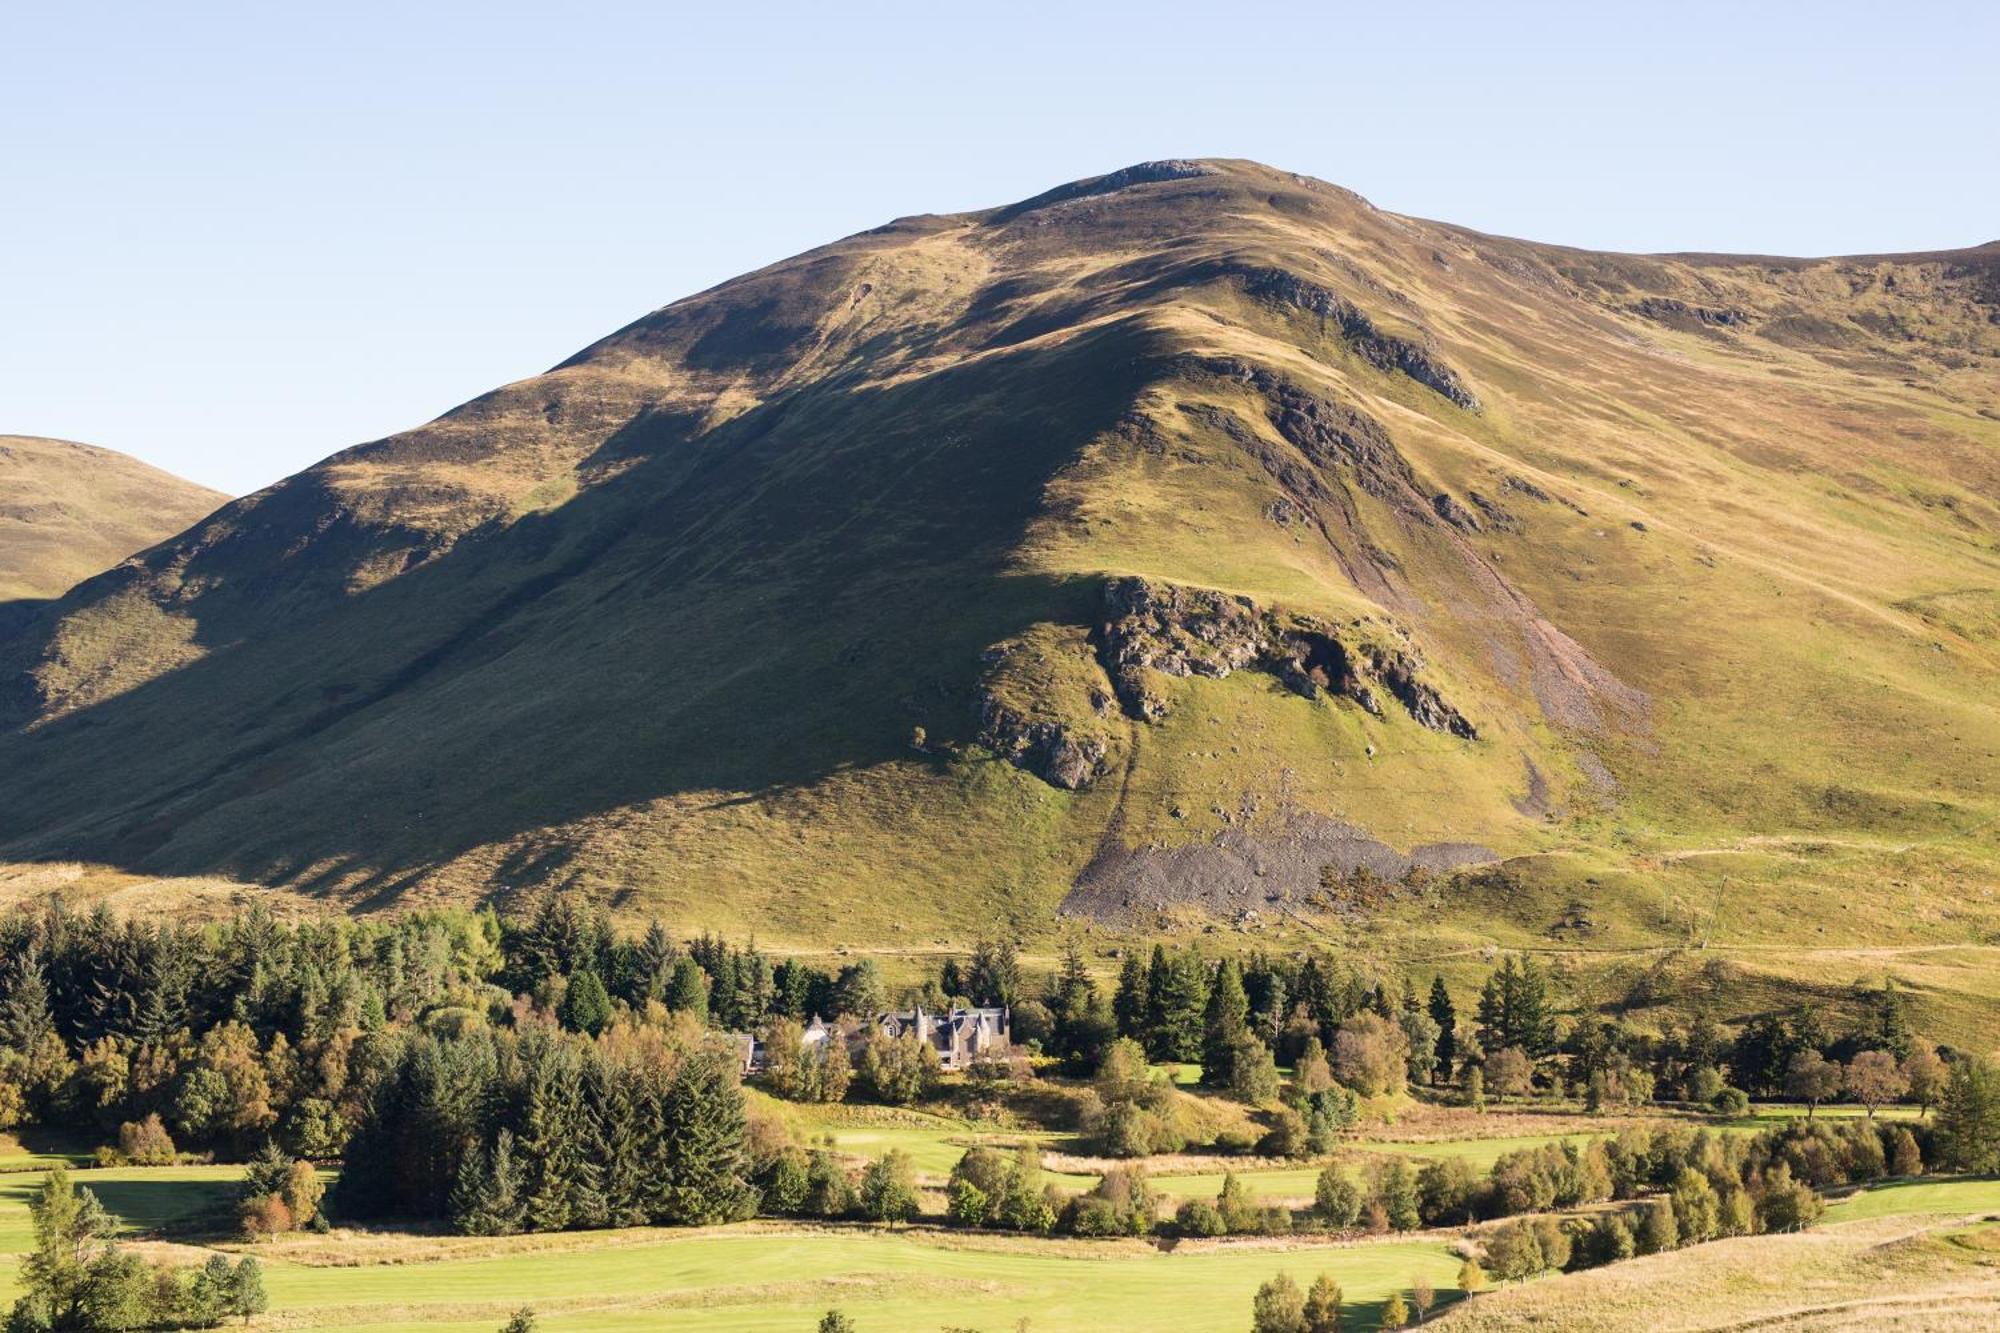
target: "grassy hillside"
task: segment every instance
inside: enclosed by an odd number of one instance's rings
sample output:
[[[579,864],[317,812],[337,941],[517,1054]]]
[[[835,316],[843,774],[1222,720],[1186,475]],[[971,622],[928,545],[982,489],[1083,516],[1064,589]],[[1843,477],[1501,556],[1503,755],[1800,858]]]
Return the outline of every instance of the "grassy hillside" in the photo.
[[[227,497],[109,450],[58,440],[0,434],[0,608],[10,602],[58,597],[78,582],[180,531],[220,505]]]
[[[2000,250],[1834,260],[1590,255],[1388,214],[1335,187],[1246,162],[1150,163],[991,212],[903,219],[664,307],[539,377],[502,388],[412,432],[341,453],[73,592],[0,647],[0,848],[26,892],[60,877],[149,894],[159,882],[268,883],[361,909],[580,886],[636,913],[798,945],[934,946],[1003,928],[1044,935],[1064,909],[1123,932],[1223,921],[1276,937],[1368,935],[1373,947],[1445,962],[1502,941],[1647,970],[1669,949],[1726,949],[1737,976],[1814,973],[1859,945],[1981,949],[2000,940],[1994,828],[2000,813]],[[1326,890],[1358,866],[1392,880],[1412,867],[1489,869],[1364,902]]]

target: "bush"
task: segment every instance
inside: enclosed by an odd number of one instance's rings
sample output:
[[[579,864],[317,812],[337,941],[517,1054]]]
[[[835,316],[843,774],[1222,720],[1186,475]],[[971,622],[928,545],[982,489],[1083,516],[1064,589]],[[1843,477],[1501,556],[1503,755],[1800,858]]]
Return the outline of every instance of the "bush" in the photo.
[[[1315,1197],[1315,1212],[1328,1225],[1339,1231],[1354,1226],[1360,1215],[1363,1201],[1359,1187],[1337,1167],[1330,1165],[1322,1171],[1316,1184]]]
[[[1748,1113],[1750,1102],[1748,1094],[1741,1089],[1732,1086],[1725,1087],[1715,1094],[1711,1103],[1718,1115],[1731,1118],[1738,1118]]]
[[[864,1172],[859,1189],[859,1207],[862,1215],[870,1220],[888,1222],[905,1222],[917,1216],[919,1205],[912,1162],[908,1154],[898,1149],[892,1149],[870,1164]]]
[[[172,1165],[176,1159],[176,1148],[157,1112],[146,1116],[143,1121],[122,1123],[119,1130],[119,1152],[125,1161],[141,1166],[157,1166]]]
[[[1297,1158],[1307,1156],[1312,1150],[1306,1119],[1295,1110],[1286,1108],[1275,1113],[1271,1130],[1259,1141],[1258,1150],[1261,1155],[1279,1158]]]
[[[1526,1096],[1532,1089],[1533,1066],[1525,1052],[1520,1047],[1507,1047],[1490,1055],[1485,1062],[1483,1074],[1485,1091],[1497,1096]]]
[[[1306,1333],[1305,1296],[1291,1277],[1282,1272],[1260,1286],[1253,1300],[1252,1333]]]
[[[1064,1219],[1066,1229],[1080,1235],[1147,1235],[1153,1230],[1157,1208],[1156,1200],[1143,1171],[1136,1168],[1113,1168],[1106,1172],[1092,1191],[1071,1202]]]
[[[1212,1202],[1201,1199],[1194,1199],[1184,1202],[1178,1209],[1175,1216],[1176,1229],[1183,1236],[1203,1238],[1219,1237],[1228,1234],[1228,1229],[1220,1213]]]
[[[293,1230],[294,1218],[282,1198],[274,1194],[259,1194],[250,1196],[242,1201],[239,1216],[241,1227],[244,1233],[254,1239],[282,1234]]]

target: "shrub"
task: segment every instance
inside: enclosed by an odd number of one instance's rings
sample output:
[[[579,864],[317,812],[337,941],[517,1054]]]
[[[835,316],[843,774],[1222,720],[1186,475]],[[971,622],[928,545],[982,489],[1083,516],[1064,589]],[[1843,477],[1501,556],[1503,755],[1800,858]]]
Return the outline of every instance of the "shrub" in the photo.
[[[1484,1065],[1484,1089],[1495,1096],[1526,1096],[1532,1089],[1533,1066],[1525,1052],[1520,1047],[1507,1047],[1490,1055]]]
[[[239,1217],[243,1232],[254,1239],[282,1234],[293,1229],[294,1218],[281,1197],[274,1194],[256,1194],[242,1200]]]
[[[176,1158],[176,1148],[163,1122],[157,1112],[146,1116],[143,1121],[122,1123],[119,1130],[119,1153],[125,1160],[135,1165],[146,1166],[172,1165]]]
[[[1185,1202],[1178,1208],[1175,1218],[1176,1229],[1184,1236],[1204,1238],[1221,1237],[1229,1232],[1220,1212],[1213,1203],[1202,1199],[1193,1199]]]
[[[1360,1189],[1336,1166],[1330,1165],[1322,1171],[1316,1184],[1315,1197],[1315,1211],[1326,1224],[1336,1229],[1346,1229],[1354,1226],[1360,1215],[1363,1201]]]
[[[1253,1300],[1252,1333],[1306,1333],[1305,1297],[1289,1274],[1281,1272],[1260,1286]]]
[[[1750,1104],[1748,1094],[1741,1089],[1732,1086],[1723,1088],[1713,1096],[1712,1104],[1717,1114],[1725,1117],[1736,1118],[1747,1114]]]
[[[1155,1197],[1143,1172],[1136,1168],[1111,1168],[1089,1193],[1071,1201],[1064,1215],[1064,1227],[1075,1234],[1095,1236],[1116,1235],[1146,1236],[1153,1229],[1157,1207]]]
[[[865,1168],[859,1189],[859,1207],[863,1216],[874,1221],[905,1222],[916,1216],[919,1208],[912,1162],[908,1154],[899,1149],[892,1149]]]
[[[1295,1110],[1285,1108],[1274,1114],[1272,1127],[1259,1143],[1258,1150],[1261,1155],[1280,1158],[1295,1158],[1307,1156],[1312,1150],[1306,1119]]]

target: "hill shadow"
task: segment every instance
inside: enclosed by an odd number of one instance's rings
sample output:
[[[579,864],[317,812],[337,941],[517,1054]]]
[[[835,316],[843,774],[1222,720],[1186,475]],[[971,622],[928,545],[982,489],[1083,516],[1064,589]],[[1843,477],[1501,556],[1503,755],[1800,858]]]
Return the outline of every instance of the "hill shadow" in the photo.
[[[615,441],[628,469],[557,508],[480,530],[402,575],[356,595],[285,554],[294,524],[351,524],[305,485],[260,520],[249,563],[187,601],[204,657],[41,727],[0,737],[0,853],[14,859],[87,860],[155,874],[209,873],[387,899],[438,863],[517,836],[691,793],[770,795],[809,786],[835,773],[908,758],[913,726],[941,740],[969,736],[982,649],[1040,620],[1089,618],[1095,582],[1020,574],[1008,564],[1052,477],[1120,416],[1166,362],[1149,334],[1128,322],[1051,347],[1020,348],[883,388],[835,378],[775,399],[702,436],[683,417],[637,421]],[[560,867],[563,846],[523,851],[504,872],[534,877]],[[366,533],[336,533],[344,556]]]

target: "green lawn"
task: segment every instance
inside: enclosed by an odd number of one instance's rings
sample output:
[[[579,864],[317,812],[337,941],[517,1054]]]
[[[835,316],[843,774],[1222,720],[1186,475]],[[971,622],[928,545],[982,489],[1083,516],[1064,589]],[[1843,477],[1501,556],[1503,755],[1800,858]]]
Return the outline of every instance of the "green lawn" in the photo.
[[[2000,1178],[1978,1179],[1912,1180],[1888,1184],[1861,1191],[1835,1203],[1828,1210],[1827,1221],[1841,1222],[1893,1215],[1936,1214],[1950,1215],[1989,1212],[2000,1213]]]
[[[1134,1242],[1041,1241],[916,1229],[896,1232],[854,1227],[800,1228],[757,1224],[694,1233],[644,1232],[444,1244],[475,1250],[465,1257],[425,1258],[417,1246],[356,1246],[352,1266],[319,1266],[285,1260],[283,1247],[262,1250],[274,1312],[293,1329],[493,1330],[513,1308],[530,1303],[555,1333],[618,1333],[667,1327],[728,1333],[780,1333],[809,1329],[825,1309],[838,1305],[867,1333],[961,1327],[1007,1331],[1026,1318],[1033,1333],[1092,1333],[1139,1326],[1190,1333],[1241,1329],[1256,1285],[1283,1268],[1305,1284],[1322,1271],[1332,1272],[1349,1297],[1352,1328],[1371,1329],[1380,1300],[1420,1276],[1450,1295],[1458,1261],[1440,1240],[1427,1237],[1345,1245],[1197,1244],[1160,1249]],[[132,1231],[199,1224],[225,1203],[239,1167],[184,1167],[78,1172]],[[1833,1207],[1830,1222],[1902,1214],[2000,1212],[2000,1179],[1900,1182],[1864,1192]],[[27,1203],[39,1179],[25,1173],[0,1187],[0,1296],[10,1300],[15,1259],[29,1244]],[[1251,1173],[1270,1194],[1310,1194],[1313,1171]],[[1219,1188],[1219,1177],[1161,1177],[1177,1196]]]
[[[862,1330],[914,1330],[956,1325],[1007,1330],[1026,1318],[1036,1333],[1097,1333],[1109,1327],[1218,1332],[1244,1327],[1255,1286],[1282,1267],[1308,1282],[1321,1270],[1332,1271],[1356,1306],[1357,1327],[1371,1326],[1375,1304],[1419,1275],[1448,1290],[1458,1263],[1441,1245],[1394,1243],[1283,1252],[1236,1247],[1172,1255],[1132,1243],[1056,1247],[1033,1241],[970,1245],[937,1233],[884,1234],[850,1230],[796,1233],[712,1233],[632,1247],[362,1270],[273,1267],[268,1277],[273,1302],[309,1328],[433,1328],[426,1311],[471,1329],[495,1327],[511,1304],[536,1302],[547,1328],[559,1330],[681,1329],[755,1331],[806,1330],[831,1305],[848,1310]]]

